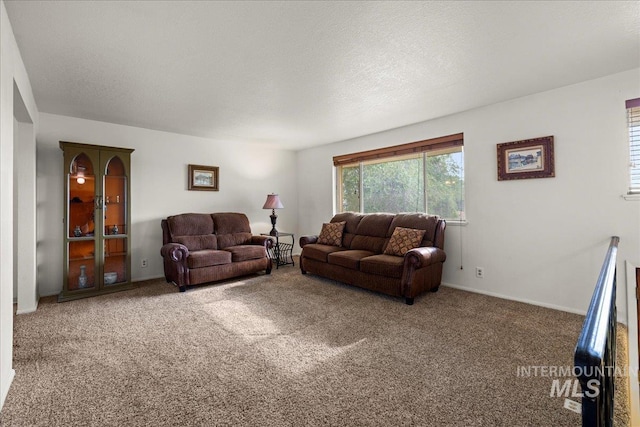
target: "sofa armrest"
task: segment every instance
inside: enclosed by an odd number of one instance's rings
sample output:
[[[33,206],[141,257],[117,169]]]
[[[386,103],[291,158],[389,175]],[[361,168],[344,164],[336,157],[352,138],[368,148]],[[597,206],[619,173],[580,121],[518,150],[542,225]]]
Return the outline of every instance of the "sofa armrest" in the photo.
[[[187,247],[178,243],[166,243],[161,249],[161,254],[163,258],[165,277],[168,282],[173,282],[180,287],[180,291],[184,291],[189,284],[189,280],[187,259],[189,255],[189,251]]]
[[[267,250],[272,248],[273,246],[273,239],[269,236],[265,236],[259,235],[261,236],[254,235],[251,239],[251,244],[259,245],[264,246]]]
[[[421,289],[412,289],[412,284],[414,275],[417,270],[442,263],[446,260],[446,253],[442,250],[436,247],[420,247],[409,250],[404,257],[404,267],[401,282],[402,295],[407,298],[407,304],[412,304],[413,297],[419,293]],[[431,284],[431,289],[437,289],[440,284],[440,272],[434,283]]]
[[[436,247],[419,247],[409,250],[405,255],[405,265],[409,264],[412,268],[417,269],[421,268],[440,262],[444,262],[446,259],[446,253],[442,250]]]
[[[301,248],[308,244],[312,244],[317,242],[319,236],[315,235],[308,235],[306,236],[301,236],[299,240],[299,244]]]
[[[161,254],[166,260],[167,258],[172,261],[186,264],[186,260],[189,255],[189,251],[187,247],[181,244],[177,243],[166,243],[161,249]]]

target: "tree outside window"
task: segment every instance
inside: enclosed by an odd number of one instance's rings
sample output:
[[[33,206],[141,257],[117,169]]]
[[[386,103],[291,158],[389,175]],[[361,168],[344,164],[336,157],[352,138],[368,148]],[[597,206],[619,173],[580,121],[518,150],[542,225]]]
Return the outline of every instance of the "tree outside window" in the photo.
[[[453,147],[445,150],[425,152],[401,156],[389,157],[379,160],[362,161],[356,164],[337,166],[339,183],[338,206],[341,211],[351,211],[367,213],[382,212],[394,213],[405,212],[424,212],[442,217],[446,219],[461,220],[465,219],[464,210],[464,172],[462,147]]]

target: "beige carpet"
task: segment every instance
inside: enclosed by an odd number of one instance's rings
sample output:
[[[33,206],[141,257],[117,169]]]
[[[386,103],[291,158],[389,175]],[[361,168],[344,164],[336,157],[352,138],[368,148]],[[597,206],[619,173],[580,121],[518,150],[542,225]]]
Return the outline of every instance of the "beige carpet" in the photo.
[[[575,315],[446,288],[419,298],[412,307],[402,301],[309,275],[303,277],[297,267],[282,267],[269,276],[259,275],[215,285],[197,287],[180,294],[176,288],[159,280],[143,283],[136,290],[59,304],[52,298],[43,299],[36,313],[15,317],[15,378],[0,418],[1,426],[529,426],[580,426],[580,415],[563,408],[564,398],[550,396],[553,377],[517,377],[518,366],[572,366],[573,349],[584,318]],[[627,410],[624,404],[617,424],[623,426]]]

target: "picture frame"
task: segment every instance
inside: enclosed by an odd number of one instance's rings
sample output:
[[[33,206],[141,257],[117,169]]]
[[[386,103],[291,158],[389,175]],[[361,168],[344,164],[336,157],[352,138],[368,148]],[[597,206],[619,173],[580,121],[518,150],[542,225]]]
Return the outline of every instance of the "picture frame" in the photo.
[[[554,154],[554,136],[543,137],[497,144],[497,163],[498,181],[537,178],[544,178],[555,177]]]
[[[195,191],[219,191],[219,167],[215,166],[209,166],[188,164],[188,190]]]

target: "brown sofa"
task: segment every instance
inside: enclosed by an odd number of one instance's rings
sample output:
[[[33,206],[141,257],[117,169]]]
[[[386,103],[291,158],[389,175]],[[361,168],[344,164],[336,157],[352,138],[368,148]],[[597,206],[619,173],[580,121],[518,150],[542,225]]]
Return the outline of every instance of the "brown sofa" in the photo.
[[[300,238],[301,253],[300,260],[300,267],[303,274],[310,273],[393,296],[404,297],[407,304],[412,305],[415,297],[427,291],[436,292],[441,282],[443,264],[446,258],[444,250],[444,233],[446,226],[446,221],[435,216],[416,213],[406,214],[374,214],[340,213],[331,218],[331,223],[346,222],[340,245],[318,244],[318,236],[304,236]],[[403,256],[384,254],[396,226],[411,229],[427,230],[418,247],[410,250]]]
[[[168,217],[160,222],[163,232],[163,245],[161,252],[164,262],[164,271],[167,282],[172,282],[178,286],[180,291],[184,292],[187,286],[211,282],[254,273],[264,270],[270,275],[272,263],[268,253],[273,241],[267,236],[253,236],[248,219],[243,213],[216,213],[210,214],[188,213]]]

